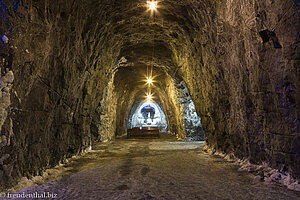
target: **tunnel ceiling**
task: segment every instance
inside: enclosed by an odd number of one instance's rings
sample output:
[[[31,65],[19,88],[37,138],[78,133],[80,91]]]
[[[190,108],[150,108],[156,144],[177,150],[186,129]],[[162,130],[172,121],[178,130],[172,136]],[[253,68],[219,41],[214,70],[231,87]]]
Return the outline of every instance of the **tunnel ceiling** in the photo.
[[[115,40],[119,45],[118,49],[120,49],[118,59],[124,57],[131,66],[130,69],[136,72],[132,73],[122,73],[122,70],[118,71],[118,76],[125,76],[121,84],[130,84],[134,85],[131,91],[140,90],[138,96],[141,101],[145,94],[145,83],[144,83],[147,67],[155,66],[154,71],[156,82],[154,86],[154,93],[162,95],[163,91],[165,91],[168,84],[163,81],[167,79],[166,74],[175,79],[178,77],[177,73],[179,68],[176,58],[184,48],[188,48],[188,45],[192,43],[189,30],[194,28],[201,29],[196,19],[190,19],[189,13],[198,12],[197,15],[204,14],[206,9],[199,11],[199,5],[194,6],[191,2],[181,1],[162,1],[158,3],[158,9],[154,12],[149,10],[145,1],[123,1],[116,6],[110,1],[95,8],[100,10],[99,14],[103,10],[107,12],[106,7],[115,9],[108,12],[112,14],[105,25],[109,27],[114,33]],[[136,78],[130,80],[128,83],[128,78],[133,76]],[[206,6],[212,6],[207,1]],[[162,68],[163,70],[157,68]]]
[[[156,65],[167,67],[174,69],[174,59],[179,55],[178,51],[182,51],[182,48],[186,48],[189,44],[192,37],[189,31],[197,27],[197,29],[205,28],[203,25],[199,24],[198,20],[201,22],[202,19],[190,19],[189,13],[198,12],[197,15],[204,18],[206,13],[205,7],[211,7],[210,3],[204,2],[198,3],[205,9],[199,10],[200,6],[196,5],[197,7],[190,2],[184,1],[165,1],[159,2],[157,12],[148,11],[147,4],[143,1],[124,1],[115,3],[112,1],[106,1],[99,5],[92,3],[95,15],[89,16],[97,29],[95,32],[101,33],[101,40],[112,40],[117,42],[113,46],[120,48],[119,57],[124,57],[134,63],[141,63],[150,64],[153,59]],[[102,15],[106,14],[106,21],[103,21]],[[101,19],[100,22],[93,19]],[[114,35],[110,35],[112,31]]]
[[[1,68],[1,96],[3,100],[0,104],[1,117],[0,122],[0,186],[8,182],[12,184],[20,177],[40,174],[43,169],[54,166],[66,158],[83,151],[91,145],[92,141],[108,141],[125,132],[131,109],[145,99],[145,78],[147,66],[152,66],[156,81],[152,87],[156,99],[165,112],[170,130],[183,140],[186,136],[184,121],[184,95],[194,102],[195,109],[201,120],[206,136],[206,143],[212,149],[234,155],[239,158],[247,158],[254,163],[266,163],[277,169],[284,169],[291,173],[293,177],[300,177],[299,120],[299,82],[300,38],[299,1],[287,0],[246,0],[242,1],[222,0],[159,0],[157,12],[151,14],[147,7],[145,0],[66,0],[22,1],[3,1],[0,6],[1,32],[2,42],[0,46]],[[61,141],[54,144],[50,141]]]
[[[117,77],[125,76],[122,78],[115,78],[122,81],[121,85],[132,84],[130,92],[139,94],[136,98],[145,96],[145,86],[144,82],[147,71],[147,67],[155,66],[154,73],[157,76],[154,91],[157,94],[161,94],[166,88],[167,83],[158,80],[166,80],[165,76],[168,74],[171,78],[175,78],[178,71],[178,65],[176,58],[182,52],[182,48],[188,48],[190,41],[189,29],[200,28],[198,22],[188,16],[188,12],[196,12],[196,8],[192,3],[183,1],[163,1],[158,3],[158,9],[154,12],[149,10],[145,1],[124,1],[120,2],[106,1],[99,3],[96,1],[89,1],[89,6],[93,7],[93,11],[89,17],[89,26],[95,29],[91,39],[98,40],[109,48],[113,48],[116,51],[114,56],[118,54],[116,62],[123,57],[126,59],[128,69],[118,69],[117,73]],[[113,44],[104,44],[109,41],[113,41]],[[201,13],[206,12],[204,9]],[[102,19],[105,15],[105,20]],[[101,18],[101,21],[96,20]]]

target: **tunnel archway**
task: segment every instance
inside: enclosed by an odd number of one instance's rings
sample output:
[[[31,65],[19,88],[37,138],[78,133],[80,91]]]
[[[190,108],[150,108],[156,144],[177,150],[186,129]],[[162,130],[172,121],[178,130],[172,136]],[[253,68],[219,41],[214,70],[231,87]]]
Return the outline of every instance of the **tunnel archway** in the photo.
[[[142,127],[156,127],[161,128],[162,132],[166,132],[166,129],[168,125],[167,119],[163,110],[160,105],[153,101],[144,101],[146,102],[141,102],[137,107],[133,107],[128,120],[127,128]]]

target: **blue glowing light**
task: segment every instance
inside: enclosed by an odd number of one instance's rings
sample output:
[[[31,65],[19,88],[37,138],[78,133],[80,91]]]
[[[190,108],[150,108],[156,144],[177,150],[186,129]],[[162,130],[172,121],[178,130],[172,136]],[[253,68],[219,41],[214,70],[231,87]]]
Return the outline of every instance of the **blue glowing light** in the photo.
[[[148,114],[149,113],[155,113],[155,108],[149,105],[146,106],[141,109],[141,113],[147,114],[146,113]]]
[[[2,39],[2,40],[5,44],[8,43],[8,39],[6,35],[3,35],[1,39]]]

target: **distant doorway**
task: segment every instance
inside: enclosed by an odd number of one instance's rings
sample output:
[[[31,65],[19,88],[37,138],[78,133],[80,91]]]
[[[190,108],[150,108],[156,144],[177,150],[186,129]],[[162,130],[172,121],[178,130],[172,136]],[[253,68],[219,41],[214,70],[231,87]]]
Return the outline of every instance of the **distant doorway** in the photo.
[[[166,132],[166,129],[168,125],[166,116],[161,108],[157,103],[148,101],[143,103],[142,103],[131,113],[134,113],[130,116],[127,127],[129,128],[133,128],[140,127],[138,128],[149,127],[159,127],[162,132]]]

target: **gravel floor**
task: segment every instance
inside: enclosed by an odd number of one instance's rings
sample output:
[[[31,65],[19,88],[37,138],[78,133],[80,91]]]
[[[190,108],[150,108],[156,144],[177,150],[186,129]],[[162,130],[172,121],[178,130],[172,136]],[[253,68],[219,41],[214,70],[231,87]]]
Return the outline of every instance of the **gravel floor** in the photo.
[[[129,140],[123,139],[119,139],[109,144],[94,144],[93,151],[77,159],[72,160],[67,166],[63,174],[56,174],[60,179],[54,180],[38,186],[21,190],[15,194],[31,194],[37,192],[39,195],[44,193],[57,194],[57,199],[74,200],[105,199],[109,200],[112,199],[128,200],[133,199],[141,200],[162,199],[168,199],[172,200],[177,199],[201,199],[205,200],[216,199],[264,199],[282,199],[287,200],[300,199],[300,193],[278,185],[264,183],[254,179],[248,172],[238,171],[239,166],[233,163],[216,156],[211,156],[199,149],[201,142],[177,142],[172,139],[133,139]]]

